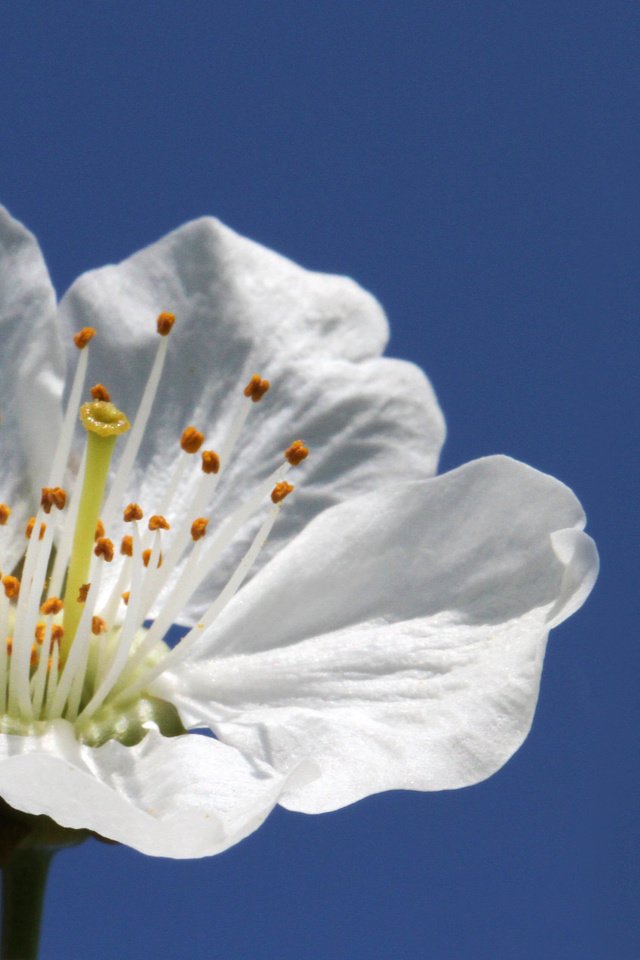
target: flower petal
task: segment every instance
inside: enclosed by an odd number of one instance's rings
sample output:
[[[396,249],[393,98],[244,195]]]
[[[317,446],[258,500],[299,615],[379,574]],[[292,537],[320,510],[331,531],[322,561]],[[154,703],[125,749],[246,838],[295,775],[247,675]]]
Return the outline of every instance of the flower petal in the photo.
[[[580,529],[585,518],[572,492],[552,478],[505,457],[480,459],[435,480],[385,490],[334,508],[318,518],[242,591],[215,633],[203,638],[196,653],[163,682],[186,723],[209,723],[220,737],[282,769],[302,756],[312,757],[322,771],[318,780],[286,790],[283,804],[309,813],[333,809],[376,791],[394,788],[439,789],[468,785],[491,775],[512,755],[527,734],[534,710],[548,629],[583,601],[595,579],[598,560],[591,540]]]
[[[8,542],[3,542],[2,568],[8,571],[25,545],[22,535],[29,504],[23,502],[30,496],[32,503],[38,486],[44,484],[60,424],[64,361],[56,320],[55,295],[38,243],[30,232],[0,207],[0,334],[2,345],[0,352],[0,401],[2,453],[0,460],[0,499],[14,509],[10,530],[20,531]]]
[[[208,218],[190,223],[122,263],[83,275],[60,304],[63,321],[71,328],[87,322],[105,333],[92,343],[93,377],[107,384],[115,400],[133,416],[143,387],[142,371],[148,368],[157,343],[153,319],[161,309],[177,313],[157,409],[148,432],[130,488],[145,510],[156,511],[184,427],[192,423],[207,434],[206,445],[219,449],[242,397],[245,381],[256,370],[273,384],[264,401],[253,406],[235,457],[224,470],[219,492],[226,512],[244,500],[253,487],[273,470],[289,443],[301,436],[313,450],[294,500],[261,556],[261,563],[320,510],[370,486],[373,477],[430,476],[435,470],[444,432],[442,416],[428,381],[414,365],[378,357],[387,339],[387,324],[379,304],[348,278],[311,273]],[[256,517],[202,589],[190,615],[195,616],[227,578],[259,521]],[[182,489],[182,522],[191,522],[187,505],[200,474],[196,463]]]
[[[128,748],[112,740],[95,749],[79,744],[66,720],[55,721],[43,736],[4,736],[0,738],[0,795],[14,808],[33,814],[46,814],[64,827],[90,830],[150,855],[187,859],[218,853],[247,836],[260,825],[278,798],[286,779],[260,762],[251,762],[234,749],[212,739],[194,735],[164,738],[153,728],[139,745]]]

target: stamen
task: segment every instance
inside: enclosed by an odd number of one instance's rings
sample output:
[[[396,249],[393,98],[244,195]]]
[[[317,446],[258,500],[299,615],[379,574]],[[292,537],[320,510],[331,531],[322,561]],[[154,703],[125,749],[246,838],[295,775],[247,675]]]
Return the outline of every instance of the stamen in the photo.
[[[14,576],[10,575],[2,577],[2,583],[4,587],[5,596],[10,599],[15,599],[19,596],[20,588],[20,580]]]
[[[143,518],[143,512],[139,505],[131,502],[125,509],[123,515],[124,522],[130,522],[140,520]]]
[[[168,522],[164,516],[160,515],[154,515],[150,517],[148,524],[149,531],[153,531],[161,529],[165,530],[169,530],[170,526]]]
[[[92,398],[96,400],[107,402],[111,400],[110,394],[106,387],[103,384],[99,383],[93,386],[90,391]]]
[[[26,539],[30,540],[35,526],[36,521],[36,517],[31,517],[27,523],[25,530],[25,535]],[[43,540],[46,530],[46,523],[41,523],[40,527],[39,536],[39,540]]]
[[[78,350],[83,350],[86,346],[96,334],[95,329],[90,327],[84,327],[73,336],[74,343]]]
[[[175,314],[168,312],[161,312],[157,318],[157,333],[164,337],[168,336],[175,322]]]
[[[133,550],[133,545],[132,536],[126,535],[122,538],[120,550],[120,554],[131,558]]]
[[[202,471],[206,474],[217,474],[220,469],[220,456],[213,450],[205,450],[202,454]]]
[[[40,607],[40,613],[45,616],[59,614],[65,605],[60,598],[52,597],[43,602]]]
[[[97,636],[103,633],[107,632],[108,627],[106,622],[101,616],[93,615],[92,620],[91,631],[93,635]]]
[[[0,503],[0,526],[5,526],[11,514],[11,510],[5,503]]]
[[[193,426],[188,426],[183,432],[181,438],[180,445],[183,451],[189,454],[196,454],[204,442],[204,435]]]
[[[281,502],[295,489],[294,486],[283,480],[275,485],[271,493],[271,499],[275,505]]]
[[[96,542],[95,547],[93,552],[96,557],[102,558],[107,562],[112,562],[114,555],[114,544],[109,538],[103,537],[99,537]]]
[[[152,549],[147,548],[142,551],[142,556],[143,562],[145,567],[149,567],[152,555]],[[156,565],[156,568],[160,568],[163,562],[163,558],[161,553],[159,553]]]
[[[208,519],[200,517],[193,521],[191,528],[191,536],[195,543],[196,542],[204,537],[209,521]]]
[[[249,398],[255,403],[259,402],[269,389],[270,385],[270,381],[261,378],[258,374],[254,374],[244,389],[244,395]]]
[[[78,592],[77,601],[79,603],[85,603],[91,586],[90,582],[81,585]]]
[[[103,522],[99,519],[97,520],[94,536],[94,540],[96,541],[101,538],[105,536],[105,530]]]
[[[53,506],[60,510],[64,509],[67,497],[66,491],[60,487],[43,487],[41,494],[41,505],[45,513],[49,514]]]
[[[301,439],[292,443],[284,453],[285,459],[293,466],[298,466],[303,460],[307,458],[309,451]]]

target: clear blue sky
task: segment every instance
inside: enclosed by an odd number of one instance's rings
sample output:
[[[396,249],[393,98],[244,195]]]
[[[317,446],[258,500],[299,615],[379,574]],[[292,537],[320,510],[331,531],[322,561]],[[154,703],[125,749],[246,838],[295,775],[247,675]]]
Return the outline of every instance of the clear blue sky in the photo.
[[[487,453],[507,452],[565,480],[583,500],[604,564],[599,584],[585,608],[552,635],[533,732],[515,759],[485,784],[450,794],[383,794],[331,815],[308,817],[279,811],[249,840],[215,859],[176,863],[93,842],[59,856],[53,867],[43,941],[44,960],[74,957],[251,960],[383,960],[408,957],[443,960],[638,960],[638,871],[631,861],[638,841],[638,421],[638,252],[638,146],[640,8],[634,0],[484,0],[297,0],[158,0],[27,3],[9,0],[0,6],[0,200],[38,234],[60,293],[83,270],[122,258],[184,221],[207,212],[311,268],[350,274],[381,298],[394,329],[389,353],[412,359],[428,370],[438,393],[450,428],[443,469]]]

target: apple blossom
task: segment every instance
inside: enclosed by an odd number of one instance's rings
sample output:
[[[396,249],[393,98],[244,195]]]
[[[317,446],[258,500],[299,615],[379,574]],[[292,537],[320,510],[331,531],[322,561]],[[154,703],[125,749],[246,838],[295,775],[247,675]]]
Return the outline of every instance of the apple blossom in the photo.
[[[4,589],[0,599],[0,796],[12,807],[164,857],[199,857],[221,851],[256,828],[276,803],[305,812],[332,810],[374,792],[396,788],[435,790],[469,785],[493,774],[521,744],[532,722],[548,630],[580,607],[596,577],[597,556],[576,497],[560,482],[506,457],[487,457],[434,478],[445,427],[429,382],[414,365],[383,357],[387,325],[378,303],[348,279],[310,273],[207,218],[187,225],[125,261],[81,276],[58,305],[34,237],[4,212],[0,218],[0,329],[2,333],[0,504],[0,560]],[[191,629],[172,650],[164,639],[173,622]]]

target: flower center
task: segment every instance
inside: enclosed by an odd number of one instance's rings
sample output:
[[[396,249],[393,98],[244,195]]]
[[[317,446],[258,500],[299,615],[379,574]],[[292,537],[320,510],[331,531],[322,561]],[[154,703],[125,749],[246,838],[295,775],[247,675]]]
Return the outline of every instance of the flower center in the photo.
[[[246,386],[220,452],[202,449],[206,437],[194,426],[186,427],[180,438],[175,465],[170,469],[158,512],[146,517],[139,503],[122,503],[151,413],[167,353],[168,336],[176,319],[171,313],[161,313],[156,323],[160,341],[134,424],[112,402],[107,388],[97,383],[91,390],[92,401],[80,404],[86,376],[88,347],[96,332],[86,327],[73,337],[80,354],[60,437],[37,514],[26,527],[27,549],[17,569],[3,576],[0,594],[0,733],[37,733],[51,721],[62,718],[72,723],[78,738],[95,746],[111,738],[130,745],[141,740],[151,722],[168,736],[184,733],[175,707],[148,692],[153,680],[185,654],[213,622],[244,581],[293,486],[283,477],[306,458],[309,450],[298,439],[285,452],[283,461],[222,524],[211,525],[208,513],[221,474],[230,460],[250,411],[265,396],[270,384],[255,374]],[[260,510],[266,513],[254,539],[227,582],[195,627],[172,650],[163,640],[169,628],[245,523]],[[69,493],[61,484],[67,472],[78,408],[87,435],[82,465]],[[187,472],[199,469],[199,478],[187,503],[180,493]],[[118,437],[128,435],[109,484],[110,465]],[[108,533],[117,527],[119,512],[126,530],[118,551]],[[10,525],[11,507],[0,503],[0,526]],[[174,527],[167,518],[177,513],[191,519]],[[160,596],[162,601],[154,621],[149,626],[149,613]]]

